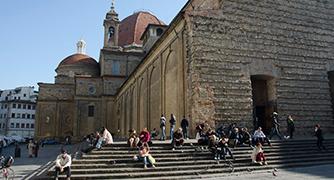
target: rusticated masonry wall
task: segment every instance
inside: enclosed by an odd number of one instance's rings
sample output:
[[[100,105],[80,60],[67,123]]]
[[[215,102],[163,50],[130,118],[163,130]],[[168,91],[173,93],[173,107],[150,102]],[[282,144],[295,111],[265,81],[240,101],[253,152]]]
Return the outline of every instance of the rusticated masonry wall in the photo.
[[[251,75],[265,75],[273,77],[276,81],[271,81],[274,91],[278,112],[280,116],[282,124],[285,125],[286,116],[291,113],[294,117],[298,133],[310,134],[315,123],[319,123],[326,129],[333,129],[333,118],[328,73],[333,70],[334,52],[334,1],[316,0],[295,0],[291,1],[281,0],[210,0],[214,3],[207,3],[194,0],[193,9],[187,12],[191,42],[190,53],[188,53],[191,72],[190,73],[192,87],[199,90],[198,96],[193,96],[192,100],[198,108],[209,106],[214,108],[213,114],[205,114],[211,122],[228,124],[232,122],[237,122],[241,125],[246,125],[252,128],[253,119],[252,110],[253,109]],[[209,102],[200,104],[202,98],[206,98]],[[203,115],[194,113],[194,117]]]

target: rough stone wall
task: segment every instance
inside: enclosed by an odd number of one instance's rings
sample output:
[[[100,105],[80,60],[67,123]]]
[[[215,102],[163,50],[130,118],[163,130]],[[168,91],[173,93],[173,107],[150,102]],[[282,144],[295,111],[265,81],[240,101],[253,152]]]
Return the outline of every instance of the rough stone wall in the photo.
[[[74,95],[79,96],[85,96],[98,97],[102,95],[103,94],[103,90],[102,79],[100,78],[93,78],[77,77],[75,81],[76,83],[76,89],[75,87],[76,94]]]
[[[256,0],[195,0],[187,12],[186,17],[189,24],[189,45],[188,62],[191,70],[189,79],[191,80],[194,91],[191,101],[193,105],[194,116],[214,122],[228,124],[232,122],[252,127],[252,93],[250,75],[267,75],[275,78],[277,105],[277,110],[284,125],[287,114],[292,114],[296,121],[297,133],[312,133],[311,129],[315,123],[319,123],[326,128],[333,128],[333,123],[331,101],[327,71],[332,70],[333,55],[334,36],[334,1],[317,0],[296,0],[292,1],[280,0],[268,0],[264,1]]]
[[[45,84],[39,83],[39,96],[37,102],[36,114],[35,129],[35,134],[36,138],[53,137],[63,138],[67,135],[73,134],[73,124],[76,119],[73,112],[75,111],[73,97],[74,99],[74,85],[56,84]]]

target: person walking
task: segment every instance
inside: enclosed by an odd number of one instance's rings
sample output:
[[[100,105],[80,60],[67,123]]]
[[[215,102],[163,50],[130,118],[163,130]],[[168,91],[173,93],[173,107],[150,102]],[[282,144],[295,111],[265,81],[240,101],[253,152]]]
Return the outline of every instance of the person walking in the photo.
[[[278,122],[278,114],[277,112],[273,112],[272,119],[273,126],[271,132],[270,137],[269,135],[269,139],[273,139],[271,138],[275,135],[277,135],[281,141],[283,139],[281,134],[280,133],[279,127],[280,125]]]
[[[288,136],[287,138],[293,139],[293,134],[295,130],[294,120],[293,120],[291,115],[288,115],[287,120],[287,124]]]
[[[36,159],[38,157],[39,145],[38,141],[36,140],[34,143],[34,152],[33,152]]]
[[[18,143],[17,142],[15,143],[14,156],[16,158],[20,158],[21,156],[21,149]]]
[[[183,134],[184,139],[189,139],[188,135],[188,131],[189,123],[187,119],[186,119],[184,115],[183,118],[181,122],[181,126]]]
[[[162,132],[160,140],[162,141],[166,140],[166,119],[163,114],[162,114],[160,118],[160,124],[161,132]]]
[[[174,114],[171,114],[171,118],[169,122],[170,122],[170,136],[171,140],[173,140],[173,136],[174,130],[176,123],[176,118]]]
[[[32,158],[34,154],[34,150],[35,146],[32,140],[30,140],[27,146],[29,157],[30,158]]]
[[[325,146],[323,145],[323,141],[324,139],[322,131],[319,124],[316,124],[315,127],[315,135],[317,138],[317,144],[318,150],[322,150],[320,149],[326,150]]]
[[[71,156],[67,154],[66,150],[62,149],[61,150],[61,154],[57,156],[56,162],[55,173],[55,179],[58,180],[59,173],[65,172],[66,174],[66,179],[69,180],[70,180],[71,174],[71,162],[72,164]]]

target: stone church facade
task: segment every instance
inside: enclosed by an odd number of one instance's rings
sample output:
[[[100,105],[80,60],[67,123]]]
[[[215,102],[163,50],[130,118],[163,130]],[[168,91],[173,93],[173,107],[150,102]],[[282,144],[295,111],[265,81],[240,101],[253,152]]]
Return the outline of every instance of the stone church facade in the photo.
[[[98,63],[88,57],[83,58],[64,60],[58,66],[55,84],[40,83],[40,92],[38,100],[37,113],[36,134],[39,138],[48,136],[60,138],[69,135],[79,138],[105,125],[118,136],[125,136],[130,128],[140,129],[144,127],[151,129],[159,127],[159,116],[164,113],[168,120],[172,112],[179,121],[185,115],[190,121],[192,133],[197,122],[206,121],[213,127],[235,123],[252,129],[260,124],[267,132],[271,127],[270,116],[274,111],[278,112],[284,129],[286,116],[290,114],[294,117],[298,134],[311,135],[314,124],[320,123],[326,132],[332,132],[334,127],[332,98],[334,94],[334,60],[333,55],[334,33],[334,2],[323,0],[298,0],[294,1],[276,0],[261,1],[253,0],[190,0],[167,27],[163,23],[152,15],[152,22],[147,22],[144,30],[131,32],[134,36],[141,36],[142,44],[137,40],[129,40],[126,31],[130,26],[123,21],[133,22],[133,15],[120,22],[114,9],[108,13],[104,22],[105,30],[105,39]],[[144,14],[139,14],[135,19]]]

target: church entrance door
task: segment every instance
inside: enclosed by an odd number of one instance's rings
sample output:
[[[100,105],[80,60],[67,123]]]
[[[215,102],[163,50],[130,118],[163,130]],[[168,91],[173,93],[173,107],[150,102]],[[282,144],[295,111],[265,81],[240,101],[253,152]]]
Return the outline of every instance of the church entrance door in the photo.
[[[271,117],[272,113],[276,110],[276,95],[275,80],[273,77],[264,75],[255,75],[251,77],[252,90],[253,108],[254,128],[257,129],[260,125],[265,133],[268,135],[272,126]]]

